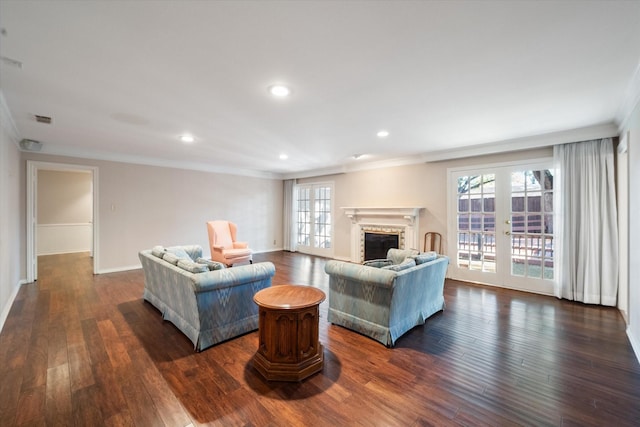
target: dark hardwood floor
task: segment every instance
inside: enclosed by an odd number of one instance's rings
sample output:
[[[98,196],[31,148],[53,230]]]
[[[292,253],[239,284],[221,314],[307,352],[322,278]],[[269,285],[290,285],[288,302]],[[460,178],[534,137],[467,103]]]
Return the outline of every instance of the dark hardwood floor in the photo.
[[[413,328],[391,350],[368,338],[326,322],[327,301],[320,306],[320,338],[325,350],[324,370],[300,383],[266,382],[252,367],[250,361],[259,343],[256,331],[196,353],[188,340],[151,305],[142,301],[143,277],[141,270],[92,276],[89,256],[83,254],[40,257],[38,282],[22,286],[0,336],[0,425],[121,426],[251,425],[260,426],[372,426],[487,425],[640,426],[640,367],[627,340],[624,321],[616,309],[582,305],[543,296],[447,281],[445,288],[446,310],[431,317],[424,326]],[[323,258],[278,252],[256,256],[256,261],[269,260],[276,264],[275,284],[290,283],[313,285],[328,292]]]

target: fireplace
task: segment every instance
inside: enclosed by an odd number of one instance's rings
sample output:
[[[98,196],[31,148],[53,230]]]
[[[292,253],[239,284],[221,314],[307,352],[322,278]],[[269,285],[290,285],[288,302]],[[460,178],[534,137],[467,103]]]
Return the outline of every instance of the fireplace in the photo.
[[[401,249],[418,248],[419,213],[422,208],[349,208],[343,207],[344,212],[351,220],[351,261],[360,263],[366,260],[382,258],[386,258],[387,250],[392,247]],[[366,240],[371,240],[369,245]],[[367,246],[371,247],[372,253]]]
[[[391,248],[399,248],[399,234],[391,233],[364,232],[364,260],[382,259],[386,257],[387,251]]]

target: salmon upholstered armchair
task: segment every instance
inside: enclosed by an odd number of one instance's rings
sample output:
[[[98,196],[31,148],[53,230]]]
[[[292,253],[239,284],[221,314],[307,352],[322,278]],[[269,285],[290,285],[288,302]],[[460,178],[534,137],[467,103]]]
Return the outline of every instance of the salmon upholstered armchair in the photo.
[[[230,267],[235,263],[243,262],[248,260],[252,264],[252,251],[246,242],[236,242],[237,228],[236,224],[225,220],[207,221],[207,226],[212,260],[223,263]]]

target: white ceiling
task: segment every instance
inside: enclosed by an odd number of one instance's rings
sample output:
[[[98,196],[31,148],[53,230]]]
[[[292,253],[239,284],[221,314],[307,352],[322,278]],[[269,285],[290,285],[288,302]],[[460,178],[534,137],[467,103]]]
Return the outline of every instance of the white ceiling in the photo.
[[[22,62],[22,69],[2,60],[0,86],[20,138],[40,140],[48,153],[281,177],[321,170],[349,169],[363,163],[423,158],[431,153],[617,122],[623,117],[640,59],[640,1],[230,1],[0,1],[1,56]],[[294,93],[287,99],[274,99],[266,89],[276,81],[289,84]],[[196,143],[186,146],[177,138],[187,131],[196,136]],[[34,114],[53,117],[51,126],[35,122]],[[392,133],[384,140],[375,137],[380,128]],[[366,154],[355,161],[353,154]],[[285,152],[289,160],[278,159]]]

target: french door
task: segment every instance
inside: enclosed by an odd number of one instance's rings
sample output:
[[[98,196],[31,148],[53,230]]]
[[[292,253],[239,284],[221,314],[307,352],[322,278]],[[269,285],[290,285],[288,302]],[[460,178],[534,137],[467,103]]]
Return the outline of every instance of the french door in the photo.
[[[332,215],[333,183],[320,184],[298,185],[296,189],[296,213],[297,223],[296,232],[297,250],[301,252],[320,256],[329,257],[333,256],[333,213]]]
[[[470,169],[449,169],[448,226],[448,252],[451,259],[450,276],[455,279],[464,280],[551,295],[553,294],[554,265],[553,202],[553,170],[550,160],[533,163],[493,166]]]

